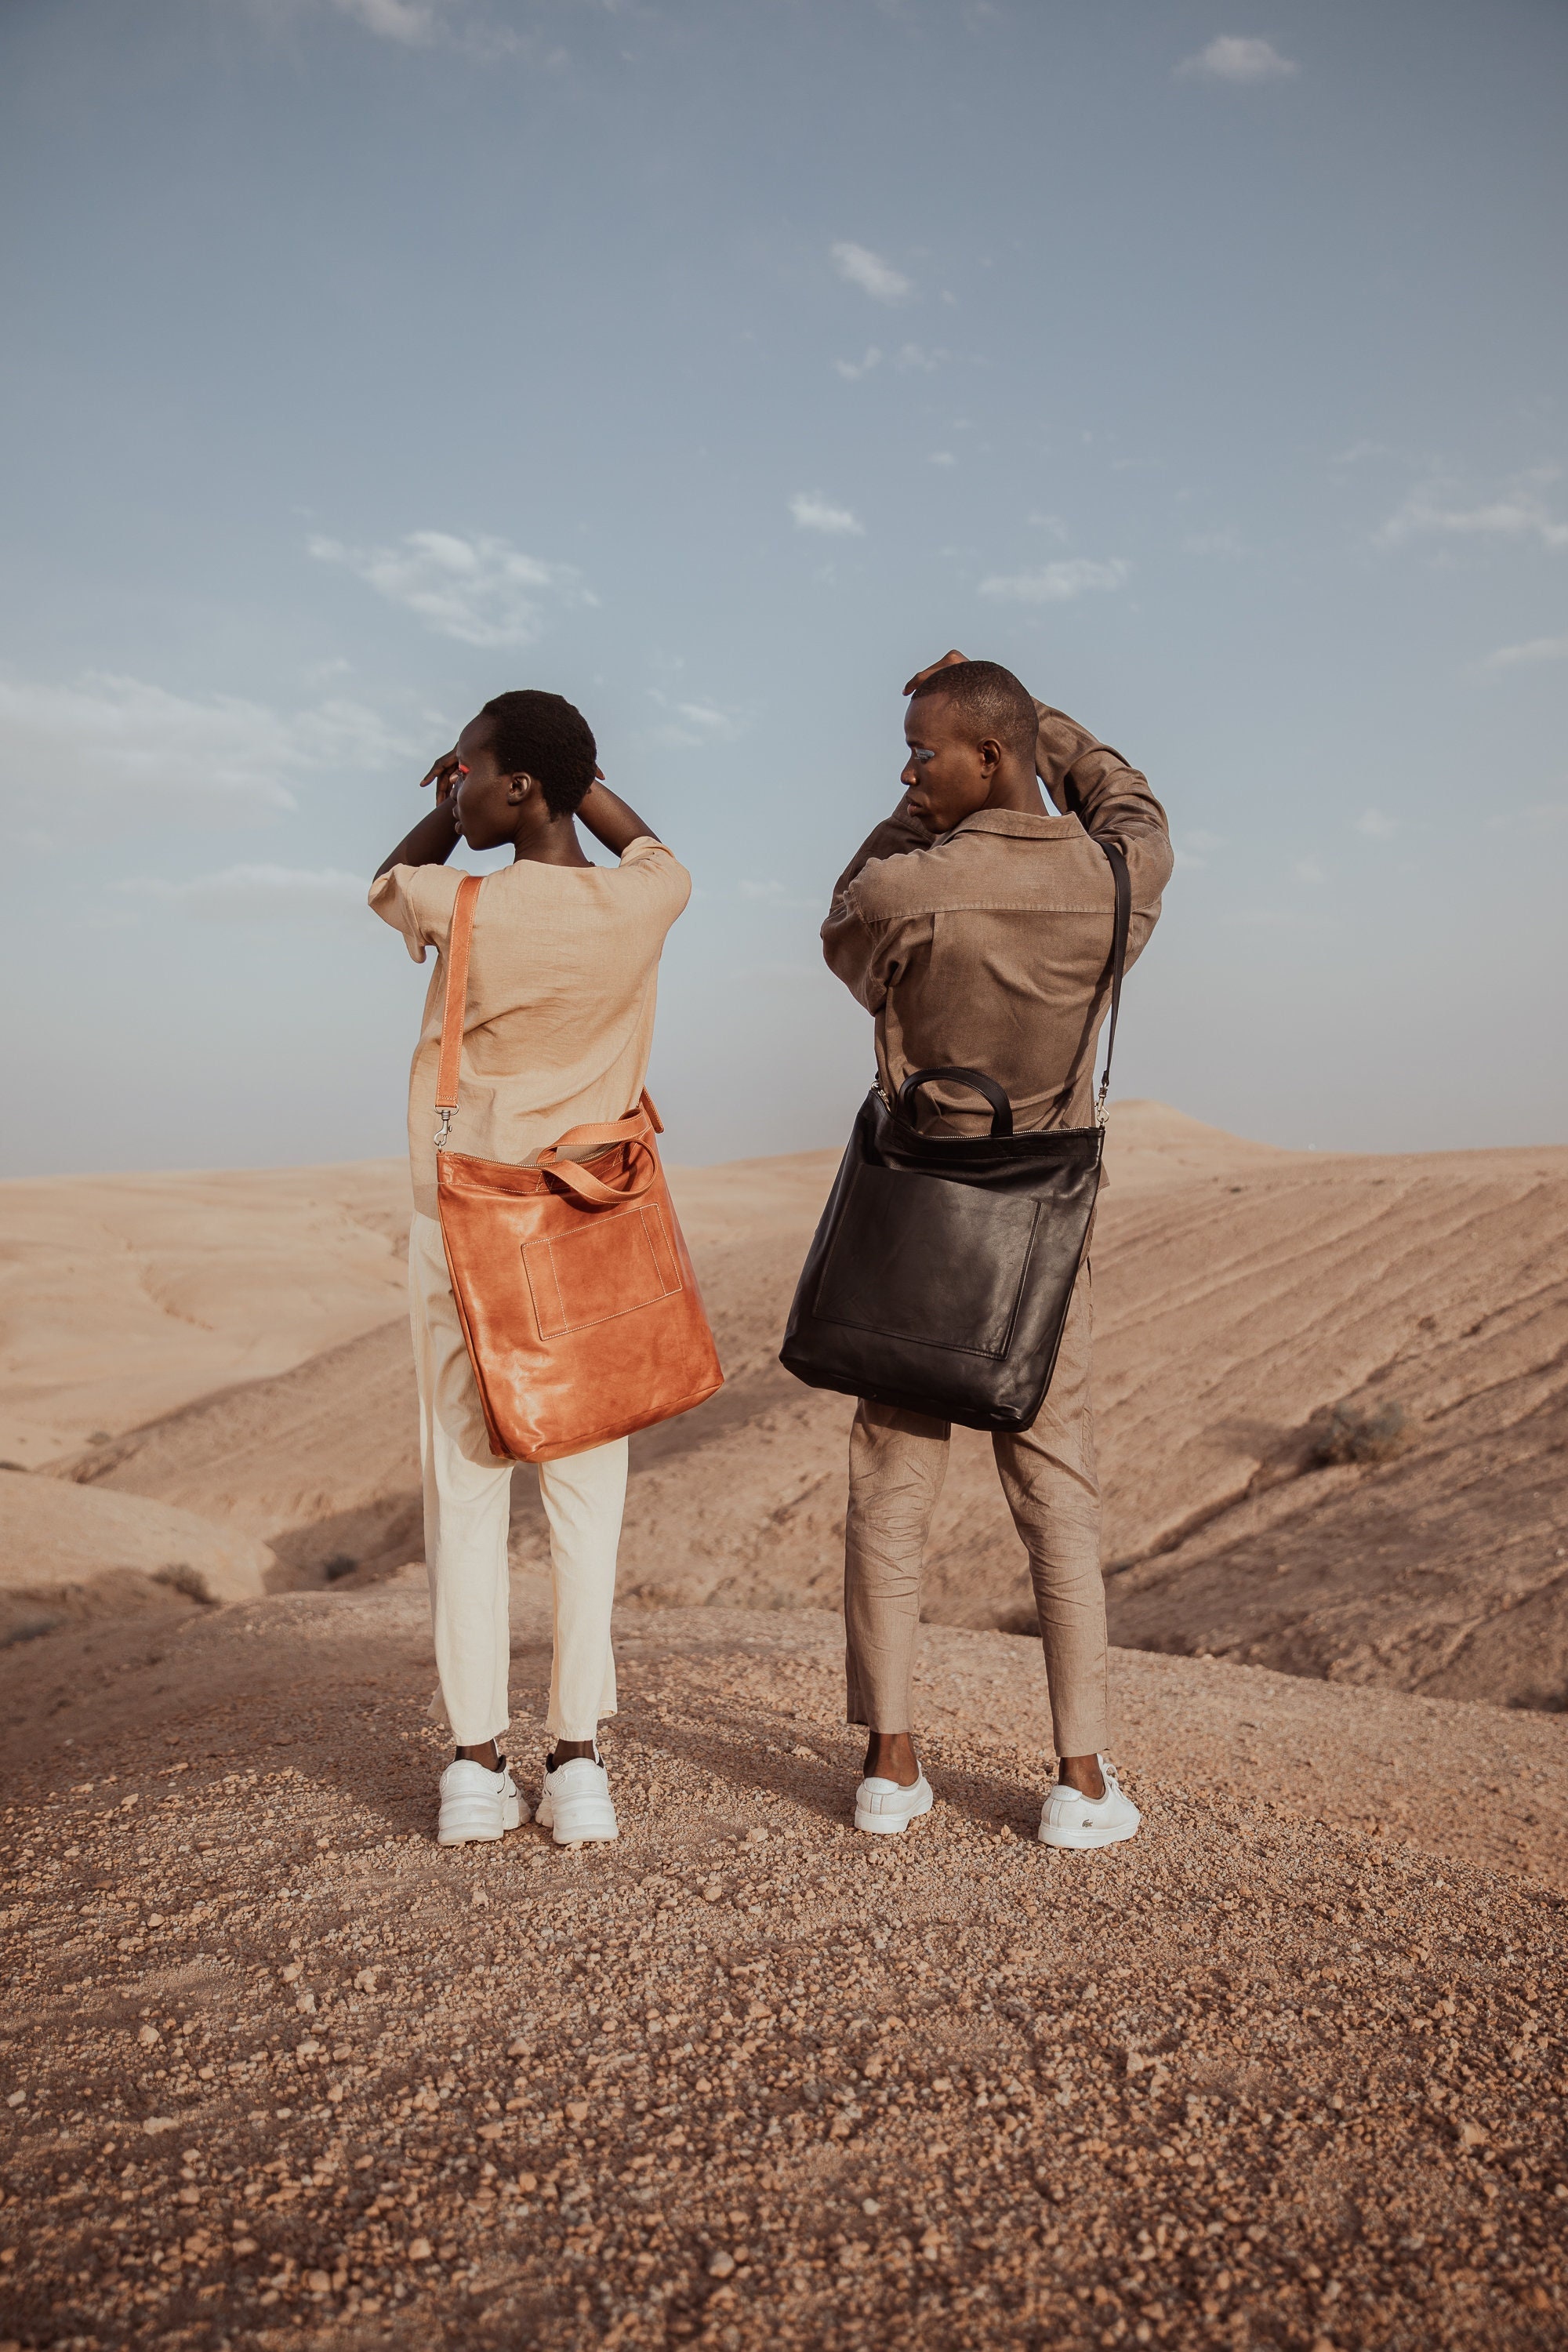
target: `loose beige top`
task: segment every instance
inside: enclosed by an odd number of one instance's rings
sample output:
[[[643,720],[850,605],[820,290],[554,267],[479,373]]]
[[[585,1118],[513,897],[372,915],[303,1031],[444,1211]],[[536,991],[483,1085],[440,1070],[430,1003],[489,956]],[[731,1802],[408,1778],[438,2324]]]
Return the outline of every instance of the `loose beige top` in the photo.
[[[911,1070],[949,1065],[976,1068],[996,1080],[1010,1097],[1018,1131],[1092,1123],[1094,1045],[1110,1000],[1114,884],[1100,839],[1115,841],[1127,858],[1132,896],[1128,965],[1141,953],[1157,920],[1173,862],[1165,814],[1142,775],[1066,714],[1038,703],[1037,770],[1060,815],[983,810],[938,839],[900,812],[875,829],[838,882],[822,935],[827,964],[875,1017],[879,1081],[890,1098]],[[984,1132],[991,1117],[973,1092],[948,1081],[922,1091],[919,1124],[931,1132]]]
[[[616,1121],[636,1106],[646,1078],[654,1026],[658,965],[667,932],[689,902],[691,878],[668,848],[645,835],[630,844],[616,866],[566,867],[522,859],[486,877],[477,902],[470,955],[458,1109],[449,1132],[450,1149],[510,1165],[526,1165],[573,1126]],[[415,961],[423,962],[431,945],[438,950],[410,1076],[408,1133],[416,1208],[429,1217],[438,1214],[434,1142],[446,950],[461,871],[434,866],[393,867],[372,885],[368,904],[402,934]]]

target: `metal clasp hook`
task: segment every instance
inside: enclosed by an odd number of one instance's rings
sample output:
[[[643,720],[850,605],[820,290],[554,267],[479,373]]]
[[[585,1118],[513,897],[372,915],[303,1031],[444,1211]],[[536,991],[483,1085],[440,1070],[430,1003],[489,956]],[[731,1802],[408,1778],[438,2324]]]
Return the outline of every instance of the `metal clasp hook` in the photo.
[[[436,1150],[440,1151],[447,1143],[450,1125],[454,1113],[452,1108],[441,1108],[438,1113],[440,1123],[434,1139]]]

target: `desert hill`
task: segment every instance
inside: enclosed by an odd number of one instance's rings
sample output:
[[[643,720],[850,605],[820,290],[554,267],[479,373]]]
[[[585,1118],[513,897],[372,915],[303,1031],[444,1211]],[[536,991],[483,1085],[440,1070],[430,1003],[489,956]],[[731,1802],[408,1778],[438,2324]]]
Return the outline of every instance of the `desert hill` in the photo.
[[[1099,1421],[1113,1635],[1131,1645],[1221,1654],[1298,1672],[1552,1708],[1568,1697],[1568,1154],[1563,1148],[1396,1156],[1289,1153],[1231,1138],[1155,1104],[1118,1106],[1094,1249]],[[309,1353],[297,1305],[274,1308],[267,1344],[298,1349],[290,1368],[212,1390],[156,1416],[95,1389],[108,1438],[52,1465],[73,1481],[175,1506],[272,1547],[287,1580],[378,1572],[417,1554],[420,1532],[412,1378],[402,1312],[386,1320],[401,1235],[386,1170],[249,1179],[233,1231],[258,1222],[252,1193],[272,1181],[281,1188],[275,1264],[309,1209],[313,1247],[345,1263],[323,1306],[350,1334]],[[799,1388],[773,1355],[796,1269],[836,1163],[819,1153],[677,1173],[674,1180],[730,1381],[707,1408],[635,1442],[621,1583],[628,1602],[835,1606],[839,1578],[847,1404]],[[932,1543],[926,1612],[934,1622],[1015,1629],[1028,1622],[1027,1583],[983,1438],[959,1431]],[[515,1562],[525,1575],[543,1569],[543,1529],[531,1472],[516,1487]],[[201,1277],[217,1282],[237,1239],[210,1245],[205,1273],[167,1271],[166,1286],[198,1318]]]
[[[1568,1714],[1511,1704],[1541,1685],[1561,1582],[1563,1151],[1359,1160],[1269,1152],[1147,1105],[1121,1108],[1095,1252],[1113,1609],[1146,1646],[1115,1654],[1119,1764],[1146,1818],[1138,1841],[1103,1855],[1052,1857],[1033,1842],[1048,1741],[1037,1643],[1012,1631],[1024,1584],[983,1441],[956,1449],[916,1691],[937,1810],[898,1843],[855,1837],[836,1598],[847,1405],[801,1390],[773,1360],[782,1310],[834,1163],[827,1154],[687,1172],[677,1181],[731,1378],[710,1406],[638,1444],[616,1637],[623,1707],[605,1738],[624,1833],[614,1847],[566,1854],[529,1827],[495,1847],[443,1853],[429,1839],[437,1770],[400,1253],[406,1190],[400,1167],[134,1181],[132,1201],[47,1233],[47,1202],[9,1187],[6,1392],[13,1446],[55,1472],[0,1470],[0,1744],[8,2003],[0,2035],[0,2347],[179,2344],[191,2352],[458,2352],[862,2347],[1435,2347],[1547,2352],[1566,2324]],[[511,1756],[536,1796],[551,1629],[531,1474],[519,1473]]]

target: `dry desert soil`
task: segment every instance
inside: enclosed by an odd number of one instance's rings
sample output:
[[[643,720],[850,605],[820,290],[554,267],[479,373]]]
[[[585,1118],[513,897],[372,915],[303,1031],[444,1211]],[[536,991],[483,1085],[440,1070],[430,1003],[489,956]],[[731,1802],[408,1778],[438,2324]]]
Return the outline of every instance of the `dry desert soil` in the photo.
[[[832,1170],[827,1155],[685,1172],[678,1189],[731,1381],[711,1405],[637,1444],[616,1635],[623,1706],[605,1739],[624,1832],[616,1846],[564,1853],[530,1825],[494,1847],[442,1853],[430,1843],[437,1771],[401,1266],[406,1180],[393,1165],[0,1186],[0,1693],[7,2003],[0,2032],[0,2347],[887,2346],[1559,2347],[1568,2336],[1564,1929],[1568,1927],[1568,1150],[1375,1158],[1279,1153],[1137,1103],[1121,1108],[1095,1245],[1099,1392],[1121,1768],[1146,1818],[1130,1847],[1053,1857],[1032,1836],[1049,1760],[1038,1646],[1022,1630],[1026,1583],[982,1440],[959,1442],[935,1538],[919,1704],[937,1811],[898,1842],[856,1837],[836,1603],[847,1407],[789,1382],[772,1355],[793,1276]],[[536,1795],[550,1634],[539,1509],[521,1472],[515,1505],[513,1760]]]

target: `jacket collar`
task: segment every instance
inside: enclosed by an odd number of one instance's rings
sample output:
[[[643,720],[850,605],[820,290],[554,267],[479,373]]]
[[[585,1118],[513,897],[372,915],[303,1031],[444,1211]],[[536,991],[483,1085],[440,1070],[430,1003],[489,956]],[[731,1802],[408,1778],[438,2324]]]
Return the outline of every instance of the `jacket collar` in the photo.
[[[1077,815],[1047,815],[1023,812],[982,809],[962,821],[946,838],[953,839],[963,834],[979,833],[1030,840],[1048,840],[1079,834],[1082,829]]]

